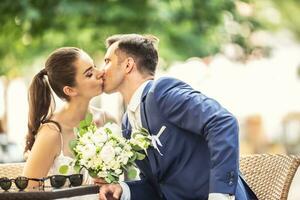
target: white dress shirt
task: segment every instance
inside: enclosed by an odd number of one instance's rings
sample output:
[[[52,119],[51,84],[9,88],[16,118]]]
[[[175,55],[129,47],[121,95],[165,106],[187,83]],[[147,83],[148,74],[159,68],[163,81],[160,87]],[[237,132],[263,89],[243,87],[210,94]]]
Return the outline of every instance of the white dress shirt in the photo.
[[[141,85],[139,87],[134,93],[130,100],[130,101],[127,107],[127,113],[129,122],[132,128],[132,130],[141,128],[142,126],[140,111],[140,107],[141,99],[143,92],[144,89],[150,80],[146,81]],[[227,194],[217,193],[210,193],[209,196],[208,200],[235,200],[234,196],[232,196]],[[130,190],[128,185],[124,182],[120,182],[120,184],[123,190],[121,198],[121,200],[130,200]]]

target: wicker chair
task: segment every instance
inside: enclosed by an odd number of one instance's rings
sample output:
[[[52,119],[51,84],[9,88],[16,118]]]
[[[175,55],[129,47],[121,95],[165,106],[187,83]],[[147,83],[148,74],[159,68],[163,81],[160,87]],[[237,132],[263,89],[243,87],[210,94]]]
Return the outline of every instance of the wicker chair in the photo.
[[[22,163],[14,163],[0,164],[0,178],[3,177],[14,178],[18,176],[22,175],[22,171],[25,164],[24,162]]]
[[[297,156],[293,155],[281,155],[259,154],[252,155],[242,156],[240,160],[240,169],[242,172],[245,179],[257,196],[259,200],[287,200],[289,189],[294,176],[300,163],[300,155]]]
[[[259,154],[252,155],[242,156],[240,160],[240,168],[242,172],[244,177],[249,185],[257,196],[259,200],[287,200],[289,189],[293,178],[295,174],[300,163],[300,156],[290,155],[281,155]],[[8,164],[0,164],[0,177],[8,177],[12,178],[21,175],[25,163],[10,163]]]

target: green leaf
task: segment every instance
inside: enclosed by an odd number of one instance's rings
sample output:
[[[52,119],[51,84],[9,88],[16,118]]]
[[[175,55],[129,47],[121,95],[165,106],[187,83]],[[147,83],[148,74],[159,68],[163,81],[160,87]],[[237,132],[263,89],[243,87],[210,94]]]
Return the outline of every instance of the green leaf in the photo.
[[[112,134],[112,131],[110,129],[106,128],[105,127],[105,131],[109,134]]]
[[[132,162],[136,160],[137,156],[135,153],[129,160],[129,162]]]
[[[143,128],[141,129],[141,133],[143,133],[145,135],[150,135],[149,131],[147,129]]]
[[[107,183],[112,183],[112,181],[107,177],[104,178]]]
[[[74,126],[73,131],[77,136],[79,132],[79,128],[75,127]]]
[[[129,174],[127,174],[129,179],[133,179],[136,178],[137,174],[137,170],[134,168],[130,168],[127,173]]]
[[[67,174],[69,167],[68,165],[62,165],[61,167],[60,165],[59,172],[61,174]]]
[[[82,129],[86,128],[87,125],[85,120],[81,120],[83,121],[80,121],[79,126],[80,129]]]
[[[144,150],[140,147],[141,146],[136,145],[132,145],[133,150],[138,151]]]
[[[136,151],[137,159],[138,160],[143,160],[146,156],[144,154],[137,152]]]
[[[93,117],[91,113],[88,113],[86,116],[85,121],[87,126],[88,126],[92,123],[93,119]]]
[[[76,152],[74,150],[77,145],[78,142],[75,138],[74,140],[70,140],[69,145],[69,147],[73,154],[76,155]]]
[[[97,178],[98,176],[96,172],[92,170],[88,170],[89,175],[93,178]]]
[[[134,138],[135,138],[138,133],[139,135],[139,132],[133,132],[131,137]]]
[[[80,165],[75,165],[73,168],[76,173],[80,173],[81,167]]]
[[[109,183],[115,183],[119,181],[119,177],[117,176],[112,176],[114,175],[110,173],[107,175],[107,179],[111,180],[110,181]]]

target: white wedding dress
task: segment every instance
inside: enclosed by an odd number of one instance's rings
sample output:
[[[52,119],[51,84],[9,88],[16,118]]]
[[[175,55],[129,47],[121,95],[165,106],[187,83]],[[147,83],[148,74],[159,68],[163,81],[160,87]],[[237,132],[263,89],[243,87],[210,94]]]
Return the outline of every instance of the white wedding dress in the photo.
[[[60,174],[59,170],[60,166],[64,165],[68,165],[69,163],[73,161],[73,158],[64,155],[62,150],[59,155],[55,158],[54,162],[49,171],[48,175]],[[98,200],[99,198],[98,194],[88,194],[90,195],[85,195],[67,198],[61,198],[58,200],[79,200],[83,199],[88,200]],[[92,184],[92,180],[88,174],[86,170],[84,170],[83,174],[83,184]],[[69,168],[67,175],[69,175],[75,173],[76,173],[73,169]],[[61,141],[62,145],[63,145],[63,139],[61,135]],[[60,146],[62,147],[61,150],[62,148],[63,150],[63,146]]]

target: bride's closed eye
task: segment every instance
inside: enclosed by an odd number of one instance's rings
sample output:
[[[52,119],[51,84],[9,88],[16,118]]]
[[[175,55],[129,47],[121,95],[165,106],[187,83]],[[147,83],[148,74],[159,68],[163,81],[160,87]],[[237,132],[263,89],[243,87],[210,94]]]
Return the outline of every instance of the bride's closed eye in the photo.
[[[93,76],[93,72],[91,70],[86,73],[86,77],[91,78]]]
[[[86,77],[91,78],[92,77],[94,73],[93,72],[95,68],[96,70],[97,66],[93,66],[93,67],[89,69],[86,73]]]

